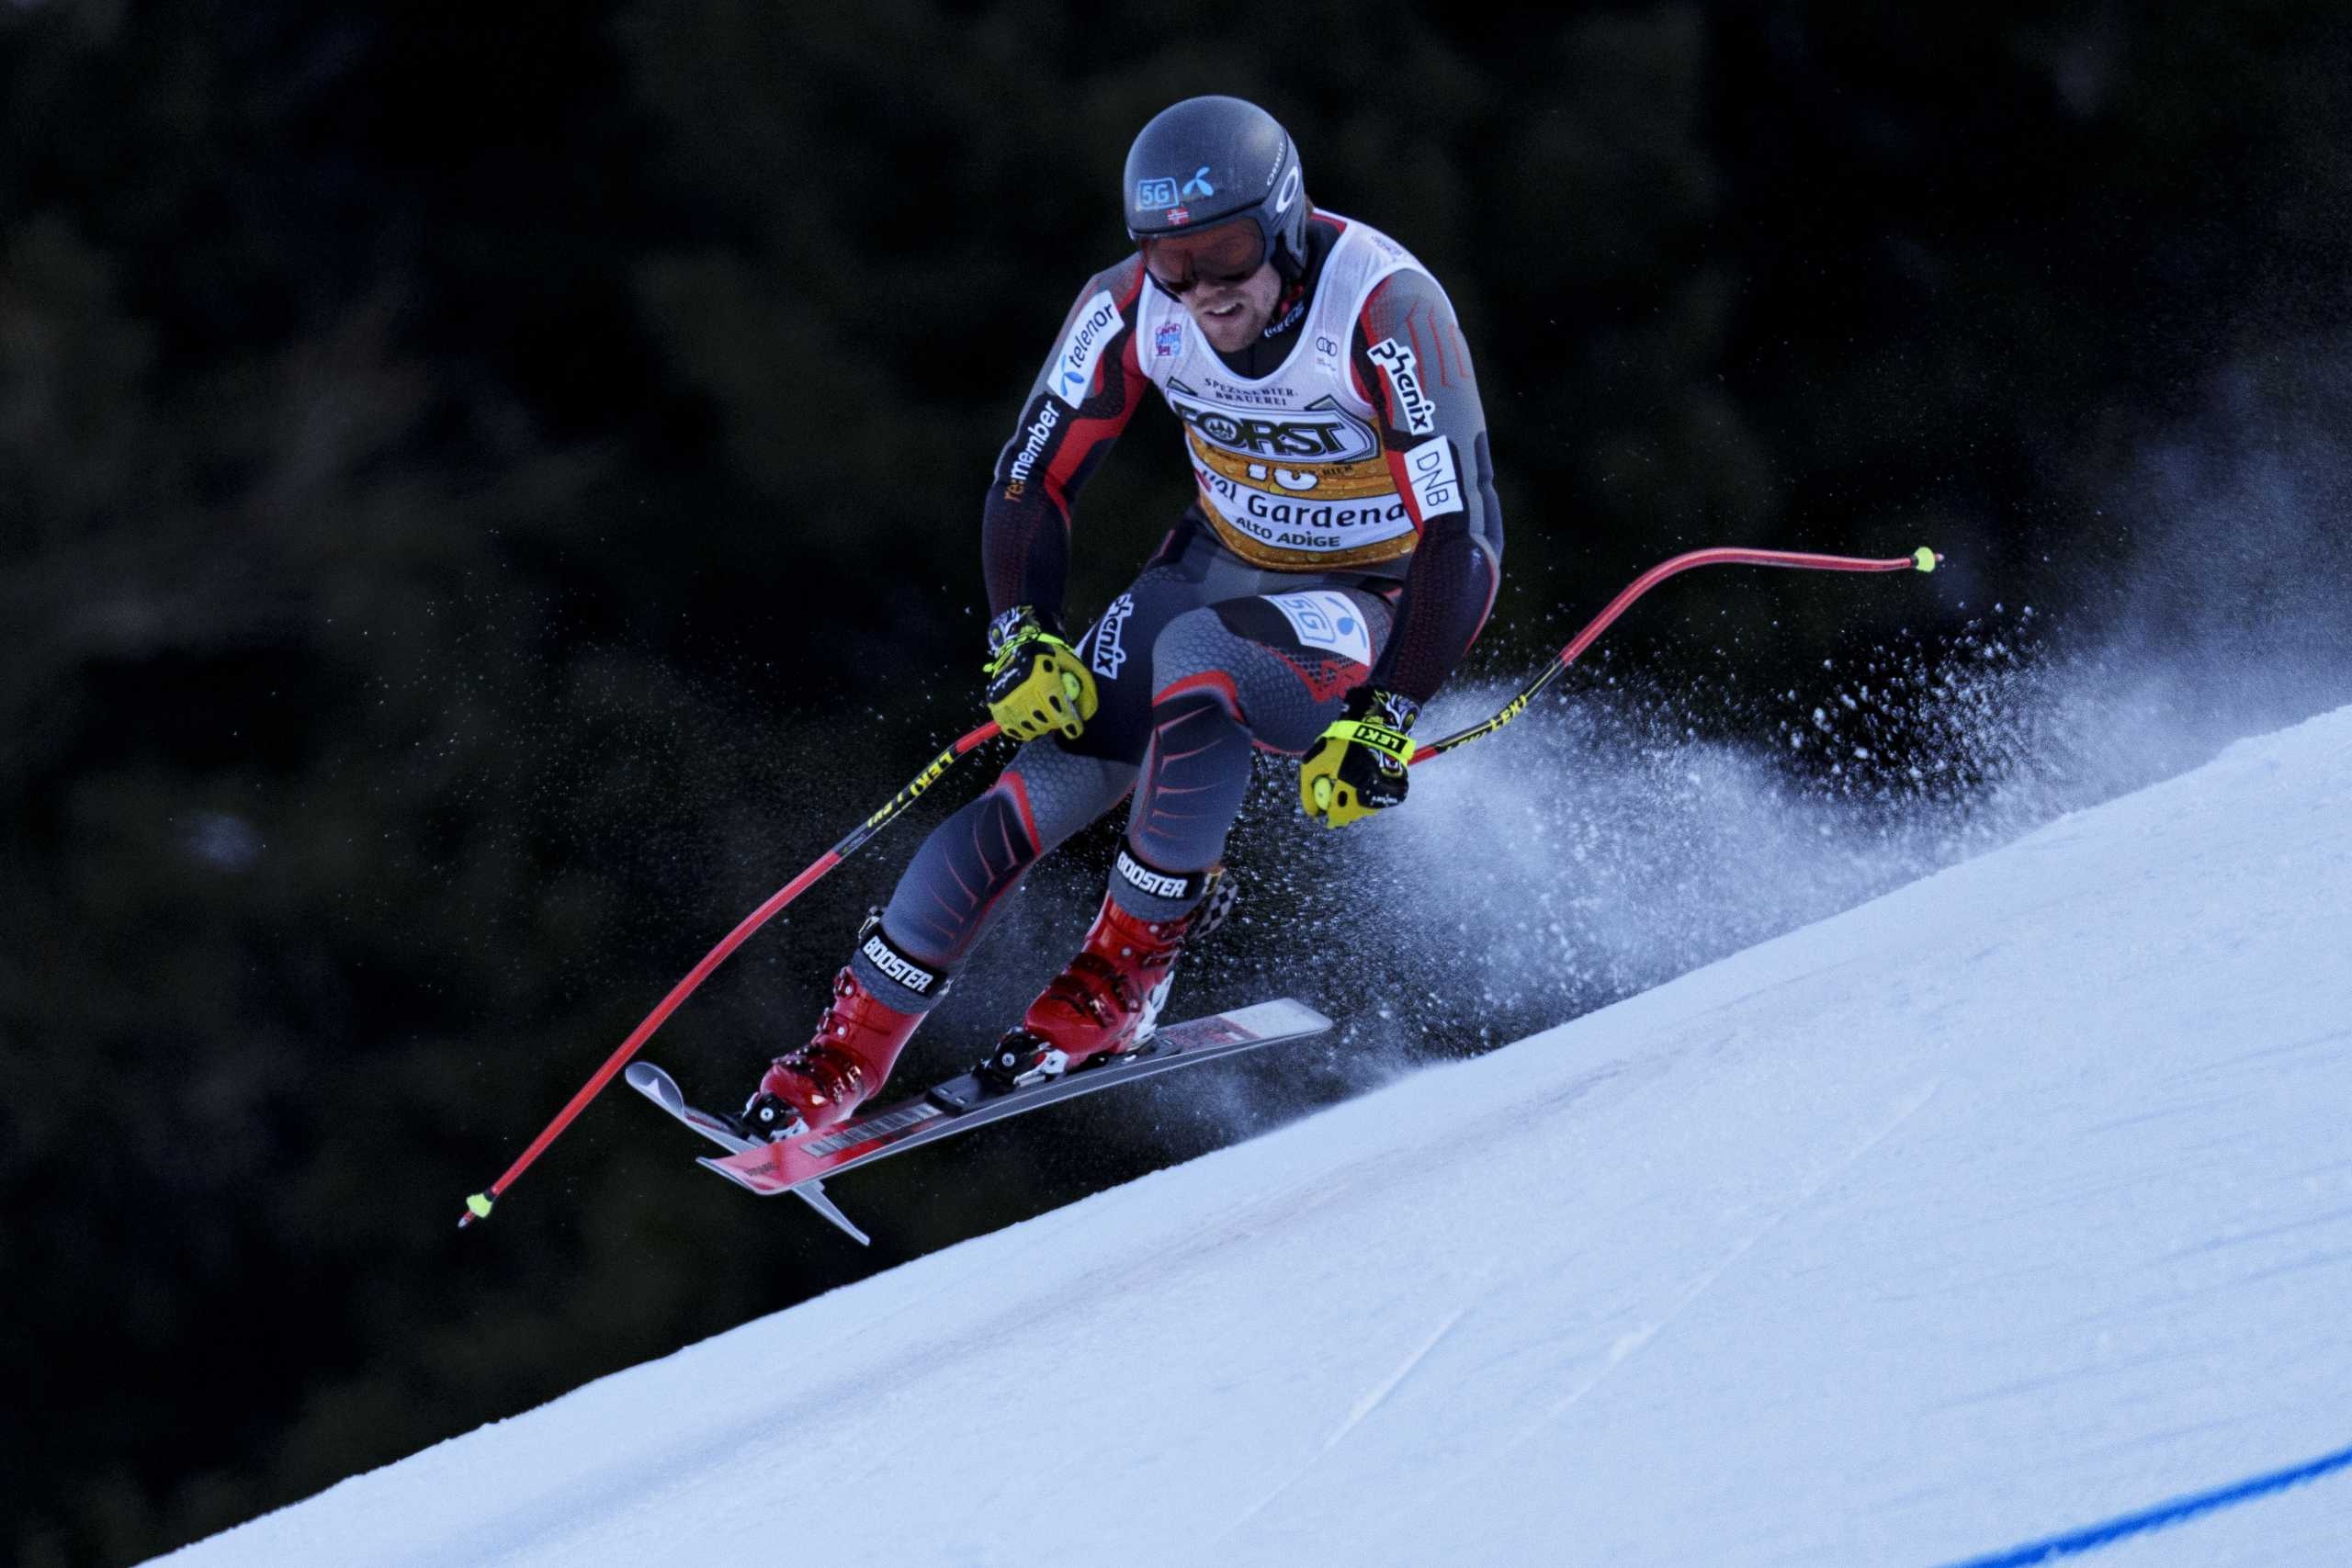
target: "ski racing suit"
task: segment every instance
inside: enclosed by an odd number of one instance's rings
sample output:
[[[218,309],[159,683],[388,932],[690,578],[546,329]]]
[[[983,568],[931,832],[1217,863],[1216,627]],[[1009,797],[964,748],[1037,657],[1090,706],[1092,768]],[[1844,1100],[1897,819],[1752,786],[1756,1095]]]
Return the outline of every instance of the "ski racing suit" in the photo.
[[[1250,783],[1252,747],[1304,753],[1363,682],[1424,703],[1438,691],[1485,623],[1498,584],[1502,538],[1482,404],[1451,305],[1432,276],[1396,242],[1365,225],[1319,211],[1309,220],[1306,265],[1281,296],[1260,341],[1231,356],[1212,348],[1180,301],[1150,284],[1134,255],[1085,285],[997,463],[983,513],[984,570],[992,615],[1023,604],[1059,634],[1075,496],[1130,420],[1149,383],[1180,419],[1198,494],[1140,573],[1075,645],[1096,682],[1100,706],[1076,740],[1052,736],[1024,744],[989,789],[945,820],[922,845],[851,967],[861,986],[891,1009],[918,1014],[936,1005],[1001,904],[1036,859],[1135,793],[1110,897],[1131,914],[1155,921],[1186,916],[1201,900]]]

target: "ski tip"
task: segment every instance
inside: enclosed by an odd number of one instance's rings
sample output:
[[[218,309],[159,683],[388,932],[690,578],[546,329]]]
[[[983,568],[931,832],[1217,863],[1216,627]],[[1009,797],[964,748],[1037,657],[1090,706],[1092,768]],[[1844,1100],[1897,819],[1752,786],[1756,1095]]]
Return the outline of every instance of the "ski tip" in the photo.
[[[1917,548],[1913,555],[1916,570],[1921,572],[1933,572],[1941,562],[1943,558],[1931,548],[1924,546]]]
[[[682,1117],[686,1108],[683,1093],[673,1078],[664,1070],[653,1064],[640,1061],[631,1064],[626,1070],[625,1080],[630,1087],[673,1116]]]
[[[489,1217],[495,1201],[486,1193],[477,1193],[467,1198],[465,1205],[467,1212],[458,1221],[458,1229],[466,1228],[477,1220]]]

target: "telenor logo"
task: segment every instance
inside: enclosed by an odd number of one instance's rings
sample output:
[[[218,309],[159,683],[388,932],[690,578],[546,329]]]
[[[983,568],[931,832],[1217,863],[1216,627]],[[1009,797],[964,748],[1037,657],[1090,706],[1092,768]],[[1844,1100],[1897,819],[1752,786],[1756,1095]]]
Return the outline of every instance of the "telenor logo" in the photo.
[[[1209,197],[1216,196],[1216,189],[1207,177],[1210,172],[1210,166],[1203,165],[1184,183],[1181,194],[1184,198]]]
[[[1072,409],[1080,407],[1092,383],[1096,366],[1107,343],[1125,326],[1124,317],[1111,293],[1105,288],[1083,302],[1058,359],[1051,386],[1052,391]]]

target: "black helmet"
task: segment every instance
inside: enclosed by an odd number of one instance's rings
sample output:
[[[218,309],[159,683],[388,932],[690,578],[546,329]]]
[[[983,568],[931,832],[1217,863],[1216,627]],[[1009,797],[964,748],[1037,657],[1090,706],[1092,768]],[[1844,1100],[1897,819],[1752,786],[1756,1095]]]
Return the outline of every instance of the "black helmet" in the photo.
[[[1129,149],[1125,171],[1127,232],[1138,243],[1241,217],[1253,220],[1281,276],[1295,280],[1306,265],[1306,222],[1308,211],[1295,144],[1277,120],[1257,106],[1231,96],[1209,96],[1187,99],[1166,108],[1147,124]]]

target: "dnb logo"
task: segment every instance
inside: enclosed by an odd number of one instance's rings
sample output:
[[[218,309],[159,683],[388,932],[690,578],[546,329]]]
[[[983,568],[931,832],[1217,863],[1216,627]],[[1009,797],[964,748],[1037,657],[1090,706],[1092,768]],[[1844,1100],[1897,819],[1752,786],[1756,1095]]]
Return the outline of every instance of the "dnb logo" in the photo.
[[[1227,410],[1204,400],[1189,387],[1171,378],[1166,388],[1167,401],[1179,417],[1205,443],[1246,457],[1315,463],[1355,462],[1377,455],[1381,449],[1372,428],[1340,407],[1335,398],[1327,395],[1304,409],[1279,412]]]
[[[1177,182],[1172,178],[1154,178],[1140,180],[1136,187],[1135,204],[1138,209],[1145,210],[1168,208],[1176,205],[1179,199]]]

